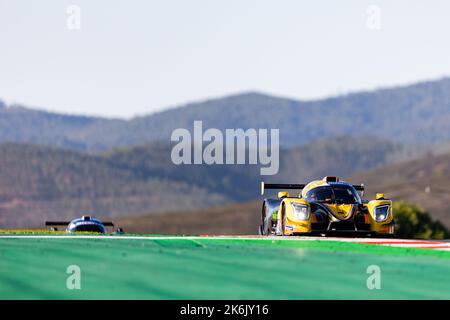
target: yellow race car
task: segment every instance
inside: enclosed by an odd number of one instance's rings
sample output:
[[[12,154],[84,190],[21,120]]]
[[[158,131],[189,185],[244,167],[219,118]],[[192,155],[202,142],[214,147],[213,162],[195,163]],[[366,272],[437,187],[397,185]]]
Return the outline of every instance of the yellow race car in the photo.
[[[264,194],[265,189],[280,189],[285,191],[278,192],[278,199],[264,199],[262,210],[262,216],[259,231],[260,235],[336,235],[341,234],[392,237],[394,233],[394,220],[391,200],[385,199],[385,194],[377,194],[375,200],[368,201],[362,200],[364,192],[364,185],[354,185],[341,181],[336,177],[326,177],[321,180],[314,181],[307,184],[267,184],[261,183],[261,193]],[[284,190],[302,190],[299,196],[291,196]]]

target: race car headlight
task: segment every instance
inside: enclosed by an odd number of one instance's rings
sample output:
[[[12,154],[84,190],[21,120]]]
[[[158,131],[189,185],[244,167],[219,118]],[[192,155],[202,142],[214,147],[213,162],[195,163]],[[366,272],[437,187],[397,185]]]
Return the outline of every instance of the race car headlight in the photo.
[[[384,205],[386,206],[380,206],[375,208],[375,218],[377,222],[381,222],[387,220],[387,219],[389,215],[390,207],[389,205]]]
[[[308,206],[301,204],[295,203],[291,203],[293,210],[293,217],[295,220],[304,221],[309,220],[310,215],[310,211]]]

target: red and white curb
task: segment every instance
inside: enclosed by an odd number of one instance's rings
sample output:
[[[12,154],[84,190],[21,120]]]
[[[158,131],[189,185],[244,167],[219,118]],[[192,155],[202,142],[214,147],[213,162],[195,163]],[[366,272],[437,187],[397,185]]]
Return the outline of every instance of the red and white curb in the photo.
[[[413,248],[428,249],[437,250],[450,251],[450,242],[436,241],[419,240],[419,241],[415,240],[411,240],[391,239],[388,240],[384,239],[374,239],[371,241],[361,239],[361,241],[355,241],[355,242],[364,244],[368,244],[388,246],[394,247]]]

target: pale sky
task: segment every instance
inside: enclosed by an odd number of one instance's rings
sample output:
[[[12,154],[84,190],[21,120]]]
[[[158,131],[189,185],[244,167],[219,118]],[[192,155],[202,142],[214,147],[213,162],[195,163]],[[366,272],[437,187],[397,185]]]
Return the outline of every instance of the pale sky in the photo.
[[[149,113],[180,104],[252,90],[299,99],[313,99],[360,90],[416,82],[450,75],[450,43],[448,36],[450,29],[450,1],[391,0],[383,1],[349,0],[334,1],[264,0],[162,0],[158,1],[64,0],[0,0],[0,99],[9,104],[16,103],[65,113],[125,117]],[[76,14],[67,14],[69,5],[76,5],[80,10],[80,30],[71,30],[76,24]],[[369,8],[380,8],[380,20]]]

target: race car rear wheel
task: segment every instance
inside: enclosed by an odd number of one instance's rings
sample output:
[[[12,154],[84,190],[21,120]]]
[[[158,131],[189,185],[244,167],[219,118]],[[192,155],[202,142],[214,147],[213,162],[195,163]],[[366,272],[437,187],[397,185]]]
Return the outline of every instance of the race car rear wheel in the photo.
[[[258,230],[259,235],[269,235],[268,225],[267,227],[266,224],[266,216],[267,212],[265,203],[263,203],[262,211],[261,216],[261,223]]]
[[[261,224],[258,229],[258,235],[265,235],[263,231],[263,227]]]

